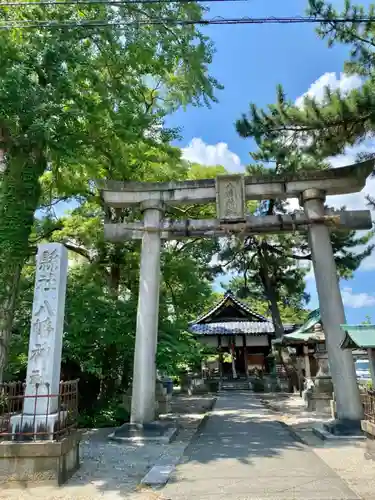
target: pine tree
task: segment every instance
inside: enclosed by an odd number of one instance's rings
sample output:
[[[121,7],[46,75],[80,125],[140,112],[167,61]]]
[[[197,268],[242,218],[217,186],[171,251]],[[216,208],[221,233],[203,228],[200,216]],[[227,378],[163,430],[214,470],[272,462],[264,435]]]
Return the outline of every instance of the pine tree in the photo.
[[[347,0],[343,14],[339,13],[330,5],[321,0],[309,0],[309,15],[332,19],[332,23],[322,25],[319,29],[320,36],[327,37],[330,45],[336,42],[340,42],[352,45],[351,60],[344,66],[347,73],[358,73],[366,78],[361,88],[353,90],[348,95],[342,95],[338,90],[334,92],[327,88],[322,102],[318,102],[307,96],[301,105],[288,100],[281,86],[277,87],[276,103],[268,106],[267,110],[259,109],[251,103],[249,113],[236,122],[236,129],[241,137],[255,139],[258,150],[250,155],[257,162],[263,163],[249,166],[247,171],[251,174],[266,172],[268,175],[312,169],[323,169],[329,167],[327,156],[342,153],[347,145],[352,145],[372,134],[375,128],[375,83],[373,71],[373,49],[375,45],[375,28],[373,22],[362,25],[353,22],[343,23],[335,23],[334,18],[343,16],[354,19],[374,15],[374,8],[370,7],[367,14],[362,7],[352,6]],[[306,239],[302,236],[262,237],[262,247],[266,252],[264,260],[250,256],[251,266],[243,262],[240,267],[248,273],[250,268],[256,263],[259,275],[267,277],[268,289],[273,288],[274,299],[270,300],[271,294],[264,288],[265,294],[270,303],[276,331],[282,330],[276,325],[281,323],[277,301],[282,300],[282,282],[284,275],[278,271],[284,268],[290,270],[291,261],[285,260],[287,254],[290,259],[303,260],[311,258]],[[360,238],[355,232],[335,231],[331,236],[339,276],[349,278],[364,259],[371,254],[374,246],[368,244],[373,235],[372,231]],[[268,207],[268,214],[287,210],[285,203],[277,200],[270,200]],[[357,160],[368,159],[374,155],[361,155]],[[368,202],[375,208],[375,198],[369,197]],[[358,252],[358,245],[364,246],[364,251]],[[257,248],[253,241],[252,249]],[[277,256],[281,259],[277,263]]]
[[[371,136],[375,130],[375,25],[374,21],[361,23],[349,21],[345,23],[337,23],[333,19],[345,17],[354,21],[362,17],[375,18],[375,5],[370,5],[367,10],[359,5],[354,5],[347,0],[343,11],[339,12],[330,4],[320,0],[309,0],[309,15],[318,18],[332,19],[331,23],[323,23],[317,30],[320,37],[327,39],[330,47],[337,43],[341,43],[350,46],[350,58],[346,63],[344,69],[347,74],[357,74],[363,76],[363,84],[360,88],[352,90],[345,95],[338,90],[333,91],[326,87],[324,99],[320,102],[308,96],[304,98],[302,105],[297,105],[287,98],[281,86],[277,87],[276,103],[268,106],[266,110],[258,109],[254,104],[250,105],[249,113],[236,122],[236,129],[242,137],[253,137],[261,148],[280,142],[280,138],[292,145],[298,144],[302,157],[298,158],[301,163],[307,165],[306,159],[313,157],[317,160],[322,161],[329,156],[343,153],[346,146],[355,144]]]

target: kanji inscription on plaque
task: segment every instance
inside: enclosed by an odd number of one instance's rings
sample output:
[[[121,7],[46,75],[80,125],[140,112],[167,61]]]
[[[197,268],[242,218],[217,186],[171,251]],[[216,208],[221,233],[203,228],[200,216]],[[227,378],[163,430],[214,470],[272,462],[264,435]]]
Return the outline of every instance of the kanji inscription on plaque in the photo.
[[[245,184],[243,175],[223,175],[216,178],[216,191],[217,213],[220,220],[230,222],[241,221],[245,219]]]

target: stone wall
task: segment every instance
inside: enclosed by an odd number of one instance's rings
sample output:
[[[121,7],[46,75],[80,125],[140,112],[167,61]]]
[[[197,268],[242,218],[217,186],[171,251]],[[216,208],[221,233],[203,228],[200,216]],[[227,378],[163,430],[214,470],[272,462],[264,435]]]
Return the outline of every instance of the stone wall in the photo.
[[[74,473],[79,467],[79,445],[81,434],[77,432],[57,442],[47,441],[25,442],[14,442],[8,441],[0,442],[0,488],[20,486],[40,486],[48,484],[56,485],[60,485],[66,482]]]

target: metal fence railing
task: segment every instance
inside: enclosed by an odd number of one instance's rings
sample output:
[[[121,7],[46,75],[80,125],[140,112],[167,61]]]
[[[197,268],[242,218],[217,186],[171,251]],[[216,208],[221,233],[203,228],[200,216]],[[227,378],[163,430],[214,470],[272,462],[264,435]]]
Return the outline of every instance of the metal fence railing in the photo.
[[[58,395],[51,393],[49,384],[35,384],[35,391],[31,394],[25,394],[26,384],[21,382],[0,383],[0,441],[26,441],[49,440],[59,441],[63,437],[77,429],[78,407],[78,380],[60,382]]]
[[[373,390],[366,390],[362,392],[361,396],[364,409],[364,419],[373,423],[375,423],[375,391]]]

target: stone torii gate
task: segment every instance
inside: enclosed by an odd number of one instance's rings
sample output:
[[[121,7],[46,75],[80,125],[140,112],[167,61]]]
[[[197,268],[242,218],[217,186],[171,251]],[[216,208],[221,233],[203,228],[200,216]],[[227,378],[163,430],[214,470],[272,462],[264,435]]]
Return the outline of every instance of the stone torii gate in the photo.
[[[363,188],[367,178],[373,170],[373,160],[350,166],[322,171],[311,171],[271,177],[261,176],[225,175],[212,179],[162,183],[103,181],[98,182],[105,203],[113,208],[140,207],[143,214],[143,223],[104,224],[105,239],[118,242],[128,239],[142,239],[139,292],[134,363],[131,423],[143,425],[151,423],[155,417],[155,381],[156,373],[155,358],[157,345],[159,298],[161,240],[191,237],[214,237],[238,234],[245,236],[250,234],[297,230],[308,230],[321,314],[324,326],[330,366],[337,403],[338,420],[341,424],[358,426],[362,416],[362,409],[351,351],[342,351],[340,347],[344,334],[339,325],[345,324],[345,316],[330,237],[330,227],[348,229],[370,229],[372,225],[369,211],[325,211],[324,204],[326,196],[360,192]],[[284,199],[298,197],[305,211],[294,215],[250,216],[246,214],[246,200]],[[165,207],[186,204],[205,204],[216,202],[218,219],[208,220],[178,220],[164,219]]]

